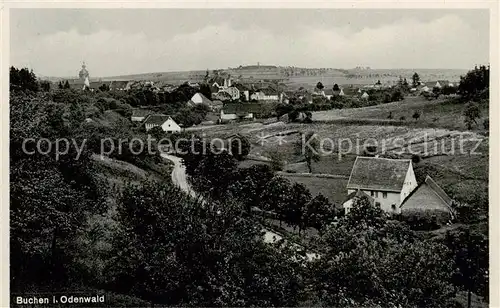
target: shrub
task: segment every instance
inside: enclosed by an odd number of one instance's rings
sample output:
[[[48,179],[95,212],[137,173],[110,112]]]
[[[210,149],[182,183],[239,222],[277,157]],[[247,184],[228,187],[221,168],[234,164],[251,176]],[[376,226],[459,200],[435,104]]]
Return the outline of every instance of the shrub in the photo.
[[[489,118],[487,118],[483,121],[483,125],[484,129],[489,130]]]
[[[448,212],[437,210],[404,210],[399,217],[399,220],[405,222],[409,225],[412,230],[419,231],[429,231],[439,229],[443,225],[444,225],[452,218]]]
[[[406,119],[406,117],[404,116],[402,116],[398,119],[401,121],[405,121]]]

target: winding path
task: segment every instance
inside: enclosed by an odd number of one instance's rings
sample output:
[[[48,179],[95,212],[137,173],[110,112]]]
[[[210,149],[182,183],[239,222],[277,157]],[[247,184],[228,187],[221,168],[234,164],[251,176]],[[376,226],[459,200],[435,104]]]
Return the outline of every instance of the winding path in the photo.
[[[186,168],[182,163],[182,159],[178,157],[168,154],[162,153],[161,155],[162,157],[171,161],[175,164],[171,175],[172,177],[172,182],[193,197],[197,197],[195,192],[188,183],[186,173]],[[269,243],[274,243],[284,238],[280,235],[267,229],[263,228],[264,233],[264,242]],[[314,253],[306,253],[308,259],[311,260],[318,257],[318,255]]]

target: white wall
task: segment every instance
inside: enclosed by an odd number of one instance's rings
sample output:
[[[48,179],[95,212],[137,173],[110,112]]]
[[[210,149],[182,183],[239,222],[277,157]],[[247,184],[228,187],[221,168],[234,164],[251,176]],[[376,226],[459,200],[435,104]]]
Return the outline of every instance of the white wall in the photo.
[[[161,125],[162,129],[167,132],[179,132],[181,131],[181,127],[174,121],[170,118]]]
[[[396,192],[386,192],[386,197],[384,198],[384,191],[372,191],[374,192],[373,196],[371,190],[361,190],[365,193],[373,198],[375,205],[378,201],[382,210],[389,213],[399,213],[400,209],[399,208],[401,201],[400,194]],[[349,189],[347,194],[349,194],[357,190]],[[395,205],[395,209],[391,206],[394,204]]]
[[[412,165],[411,161],[407,172],[401,193],[400,200],[399,204],[401,204],[408,195],[418,186],[417,182]]]
[[[138,122],[142,121],[146,118],[144,117],[133,117],[132,115],[131,120],[131,121]]]

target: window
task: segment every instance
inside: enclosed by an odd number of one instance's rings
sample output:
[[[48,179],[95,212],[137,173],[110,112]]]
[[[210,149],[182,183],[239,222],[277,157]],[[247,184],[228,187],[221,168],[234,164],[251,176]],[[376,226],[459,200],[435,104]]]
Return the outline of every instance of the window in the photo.
[[[378,192],[377,191],[373,192],[375,193],[375,198],[378,198]]]
[[[387,197],[387,192],[383,192],[382,194],[384,199],[388,198]]]
[[[394,204],[391,205],[392,210],[396,210],[396,205]]]
[[[376,202],[375,204],[378,208],[379,207],[381,206],[380,202]]]
[[[370,192],[372,197],[374,196],[374,191],[372,191]]]

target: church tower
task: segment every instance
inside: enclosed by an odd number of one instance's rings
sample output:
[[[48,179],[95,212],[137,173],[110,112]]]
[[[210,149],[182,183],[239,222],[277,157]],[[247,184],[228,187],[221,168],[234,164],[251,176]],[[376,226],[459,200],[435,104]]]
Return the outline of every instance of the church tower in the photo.
[[[84,81],[89,78],[89,74],[86,68],[85,62],[83,62],[82,67],[82,68],[79,73],[79,79],[82,81]]]

